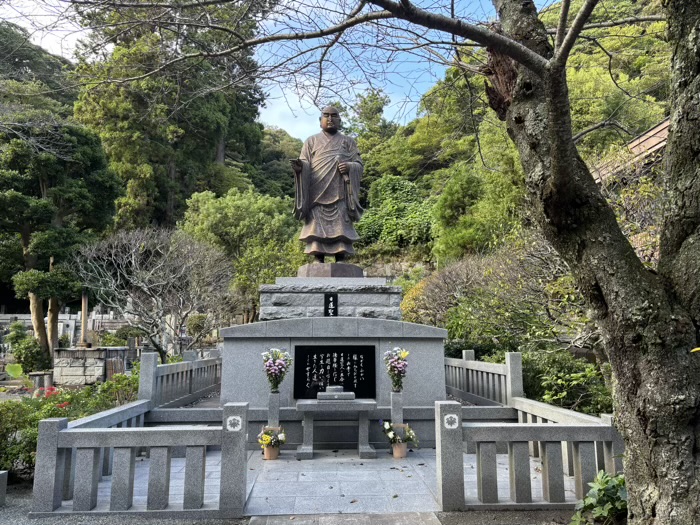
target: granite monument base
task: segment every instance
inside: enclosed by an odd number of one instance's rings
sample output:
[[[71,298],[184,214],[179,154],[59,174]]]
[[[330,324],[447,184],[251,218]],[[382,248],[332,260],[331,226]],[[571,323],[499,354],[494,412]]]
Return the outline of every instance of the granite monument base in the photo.
[[[311,278],[327,278],[331,277],[338,278],[360,278],[364,277],[363,269],[355,265],[344,263],[319,263],[315,262],[301,266],[298,270],[297,277],[302,278],[310,277]]]
[[[329,298],[332,294],[335,307],[334,315],[341,317],[359,317],[400,320],[401,316],[400,304],[402,291],[401,287],[388,285],[385,278],[320,277],[314,278],[308,277],[298,278],[277,278],[275,284],[265,284],[260,287],[260,320],[265,321],[306,317],[326,317]]]

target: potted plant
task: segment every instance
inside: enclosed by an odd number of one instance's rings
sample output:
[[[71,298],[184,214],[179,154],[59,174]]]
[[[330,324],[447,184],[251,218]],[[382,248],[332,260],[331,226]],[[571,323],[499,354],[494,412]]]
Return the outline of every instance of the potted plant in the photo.
[[[406,360],[409,354],[407,350],[397,347],[392,350],[385,352],[383,358],[386,366],[387,372],[392,382],[392,391],[397,393],[402,391],[403,385],[403,378],[405,377],[407,370],[407,362]]]
[[[265,460],[274,460],[278,458],[280,449],[280,446],[286,442],[286,436],[282,427],[263,427],[261,432],[258,436],[258,442],[263,450]]]
[[[379,421],[382,426],[382,430],[389,440],[392,446],[393,458],[398,459],[405,458],[407,454],[407,448],[409,443],[416,447],[418,446],[418,437],[408,424],[398,424],[394,425],[387,421]],[[403,435],[397,430],[402,429]]]
[[[275,393],[279,392],[279,387],[292,363],[291,355],[287,352],[276,348],[271,348],[262,354],[264,365],[264,370],[271,387],[271,392]]]

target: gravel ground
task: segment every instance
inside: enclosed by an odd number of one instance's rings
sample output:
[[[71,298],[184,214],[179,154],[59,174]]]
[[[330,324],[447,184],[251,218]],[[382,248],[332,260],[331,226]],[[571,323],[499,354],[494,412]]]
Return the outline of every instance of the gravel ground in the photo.
[[[28,514],[31,503],[31,484],[8,485],[7,506],[0,509],[0,525],[224,525],[247,525],[249,521],[247,518],[239,520],[193,519],[159,519],[120,515],[109,516],[67,515],[36,519],[29,519]],[[491,512],[474,511],[465,513],[455,512],[435,513],[442,525],[568,525],[572,511],[513,511]]]
[[[441,512],[436,514],[442,525],[561,525],[568,524],[574,511],[553,511],[506,511],[492,512],[480,511],[458,512]]]

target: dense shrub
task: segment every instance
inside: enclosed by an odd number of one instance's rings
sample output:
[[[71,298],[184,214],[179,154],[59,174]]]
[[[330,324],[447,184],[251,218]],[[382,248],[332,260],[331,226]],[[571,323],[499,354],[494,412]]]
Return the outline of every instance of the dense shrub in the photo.
[[[100,346],[111,347],[122,347],[127,345],[126,339],[121,338],[114,334],[109,332],[105,332],[100,335]]]
[[[133,337],[143,337],[146,335],[143,330],[128,325],[124,325],[116,330],[114,335],[120,339],[124,340],[128,340],[128,338]]]
[[[361,239],[355,244],[367,252],[389,255],[396,255],[406,251],[419,252],[425,257],[429,256],[432,239],[432,210],[434,199],[424,198],[415,184],[395,176],[386,175],[372,183],[369,193],[369,206],[356,228]]]
[[[611,393],[605,382],[603,375],[597,366],[585,360],[574,356],[565,349],[545,351],[531,351],[522,353],[523,371],[523,387],[528,398],[585,413],[595,415],[612,412],[612,400]],[[505,350],[502,350],[483,358],[486,362],[505,363]]]
[[[0,470],[9,470],[14,478],[31,479],[33,474],[38,433],[38,424],[41,419],[63,417],[73,420],[133,401],[137,398],[139,377],[138,369],[130,376],[120,374],[114,375],[111,380],[95,387],[89,386],[79,390],[65,390],[52,387],[35,391],[31,397],[24,397],[20,399],[0,402]]]
[[[41,350],[38,341],[33,337],[27,334],[27,330],[22,322],[16,322],[10,325],[9,332],[5,338],[5,342],[9,343],[13,354],[14,360],[21,365],[24,372],[27,373],[50,368],[50,364]]]

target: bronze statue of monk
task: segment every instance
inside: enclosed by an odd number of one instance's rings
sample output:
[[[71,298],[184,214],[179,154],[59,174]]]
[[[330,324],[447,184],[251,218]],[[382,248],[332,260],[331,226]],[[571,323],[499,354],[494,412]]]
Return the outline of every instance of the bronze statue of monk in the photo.
[[[347,256],[354,254],[353,243],[359,238],[352,223],[359,220],[363,211],[359,203],[360,184],[363,166],[355,140],[340,133],[341,121],[338,110],[333,106],[323,108],[320,120],[321,132],[307,139],[304,144],[299,158],[291,161],[295,176],[295,217],[305,222],[299,238],[306,243],[305,253],[315,256],[316,260],[322,263],[326,255],[335,256],[336,262],[344,261]]]

